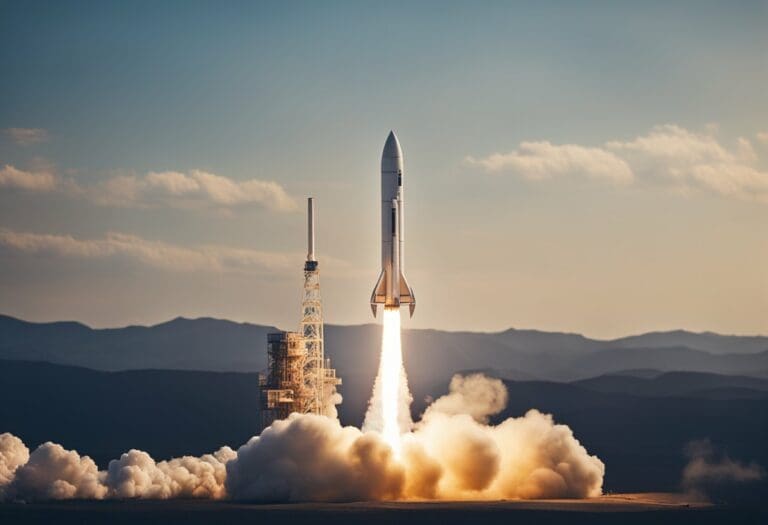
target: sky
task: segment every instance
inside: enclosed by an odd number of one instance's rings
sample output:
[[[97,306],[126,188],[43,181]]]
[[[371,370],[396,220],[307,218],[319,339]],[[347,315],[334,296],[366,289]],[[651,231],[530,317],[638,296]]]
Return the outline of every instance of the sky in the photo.
[[[305,198],[316,198],[317,244],[326,322],[343,325],[372,322],[368,301],[380,269],[379,161],[386,134],[395,129],[403,149],[406,231],[405,273],[417,297],[416,314],[404,327],[493,331],[511,327],[576,332],[599,338],[678,328],[740,334],[768,334],[768,30],[768,2],[68,2],[0,2],[0,312],[33,321],[76,320],[97,327],[159,323],[178,316],[224,318],[294,329],[298,323],[306,246]]]

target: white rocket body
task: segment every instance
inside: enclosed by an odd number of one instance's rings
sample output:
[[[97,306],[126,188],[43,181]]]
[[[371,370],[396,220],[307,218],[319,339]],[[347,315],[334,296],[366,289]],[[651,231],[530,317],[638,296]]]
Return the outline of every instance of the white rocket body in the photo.
[[[378,304],[382,304],[387,308],[398,308],[403,304],[408,304],[411,317],[415,309],[415,297],[404,276],[404,212],[403,177],[403,160],[401,148],[394,132],[390,132],[383,149],[381,164],[381,199],[382,269],[371,297],[371,308],[375,317]]]

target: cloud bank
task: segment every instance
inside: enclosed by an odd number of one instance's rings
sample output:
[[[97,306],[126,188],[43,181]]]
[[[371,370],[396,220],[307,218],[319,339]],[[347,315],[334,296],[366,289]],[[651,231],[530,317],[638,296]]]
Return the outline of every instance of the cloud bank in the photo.
[[[0,171],[0,187],[13,188],[33,192],[46,193],[55,192],[86,200],[100,206],[129,207],[138,208],[165,207],[188,209],[209,208],[227,210],[239,207],[259,206],[275,211],[285,212],[297,209],[297,203],[278,182],[256,179],[237,181],[223,176],[200,170],[192,170],[188,173],[170,171],[162,172],[150,172],[143,176],[133,175],[116,176],[92,185],[81,185],[74,180],[61,178],[52,169],[26,171],[7,164]]]
[[[539,142],[522,142],[517,150],[504,154],[496,153],[484,158],[467,157],[468,163],[479,165],[489,172],[511,171],[531,180],[539,180],[568,175],[580,175],[622,184],[630,183],[634,177],[631,169],[625,161],[608,151],[598,148],[590,148],[572,144],[554,145],[546,140]]]
[[[731,197],[768,203],[768,172],[758,168],[758,157],[752,144],[748,139],[740,137],[732,147],[725,146],[717,138],[714,129],[699,133],[671,124],[655,126],[647,133],[628,141],[609,141],[598,147],[589,147],[571,144],[554,145],[549,142],[522,142],[517,149],[507,153],[496,153],[484,158],[467,157],[466,161],[491,173],[509,172],[530,180],[541,180],[561,176],[579,176],[622,184],[639,183],[664,185],[678,191],[704,190]],[[758,134],[758,140],[762,141],[764,134]]]
[[[266,252],[248,249],[212,245],[184,246],[149,240],[133,235],[121,233],[108,233],[104,238],[94,239],[78,239],[69,235],[41,234],[0,229],[0,247],[24,253],[35,254],[43,254],[76,259],[102,259],[114,257],[120,257],[136,261],[157,268],[175,271],[205,271],[250,272],[257,271],[269,273],[277,273],[295,269],[296,261],[303,258],[302,254]]]
[[[338,420],[322,416],[293,414],[286,420],[278,421],[235,451],[225,447],[212,454],[157,462],[144,452],[133,449],[110,462],[106,471],[99,471],[91,459],[52,443],[42,444],[30,454],[22,442],[9,434],[0,435],[0,492],[7,501],[64,499],[145,498],[150,499],[191,498],[228,499],[265,502],[467,499],[472,500],[511,498],[579,498],[600,495],[605,467],[597,457],[589,455],[567,426],[556,424],[551,416],[532,410],[519,418],[510,418],[495,426],[486,423],[489,417],[503,409],[507,394],[502,382],[476,375],[452,379],[449,393],[432,404],[410,432],[403,436],[402,457],[397,457],[378,432],[364,432],[354,427],[342,427]]]
[[[49,192],[57,189],[58,182],[57,178],[52,172],[46,171],[25,171],[6,164],[0,170],[0,188],[6,187],[38,192]]]
[[[85,191],[90,198],[99,204],[132,207],[147,207],[161,205],[176,207],[198,207],[205,206],[227,208],[257,204],[276,211],[288,211],[296,209],[297,205],[293,198],[289,196],[283,187],[276,182],[254,179],[243,181],[235,181],[226,177],[200,170],[192,170],[187,174],[173,171],[159,172],[151,172],[143,176],[132,175],[115,177]]]

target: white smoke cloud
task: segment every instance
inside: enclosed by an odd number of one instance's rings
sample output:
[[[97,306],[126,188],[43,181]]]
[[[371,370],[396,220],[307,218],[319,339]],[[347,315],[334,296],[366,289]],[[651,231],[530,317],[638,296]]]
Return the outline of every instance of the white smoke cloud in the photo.
[[[507,392],[501,381],[476,374],[467,377],[453,376],[449,394],[435,401],[426,411],[421,421],[416,425],[412,438],[442,469],[444,473],[436,488],[437,497],[447,499],[556,498],[576,498],[596,496],[601,493],[605,465],[596,457],[589,455],[567,426],[555,424],[551,416],[532,409],[522,417],[508,419],[495,426],[485,425],[488,416],[500,412],[506,404]]]
[[[342,427],[339,422],[322,416],[292,414],[287,420],[276,421],[259,436],[254,437],[237,451],[237,458],[227,464],[227,492],[235,499],[267,502],[272,501],[345,501],[395,499],[401,495],[405,477],[404,468],[395,461],[391,450],[377,433],[364,433],[353,427]]]
[[[765,476],[765,470],[759,465],[754,463],[746,464],[734,460],[726,455],[718,454],[709,440],[697,440],[686,444],[685,453],[690,459],[683,471],[682,486],[688,492],[704,496],[711,492],[719,490],[722,486],[731,484],[758,481]]]
[[[495,379],[490,379],[480,374],[474,374],[467,376],[456,375],[453,376],[449,386],[449,394],[439,398],[428,407],[425,413],[424,419],[428,419],[433,414],[438,413],[446,415],[453,415],[466,414],[470,416],[476,421],[482,423],[487,423],[489,416],[499,413],[507,404],[507,391],[502,381]]]
[[[0,500],[3,499],[6,489],[13,479],[17,469],[29,461],[29,450],[19,438],[9,433],[0,434]]]
[[[88,456],[80,456],[77,452],[65,450],[61,445],[48,442],[41,445],[32,452],[27,463],[17,469],[13,480],[7,490],[6,497],[28,501],[74,499],[103,499],[107,492],[106,487],[103,483],[104,473],[99,472],[95,462]]]
[[[175,489],[172,497],[189,498],[221,499],[226,496],[225,484],[226,476],[226,464],[236,457],[236,452],[226,445],[212,454],[206,454],[199,458],[191,456],[186,456],[158,463],[159,468],[173,481]]]
[[[508,419],[496,427],[483,424],[489,415],[499,412],[506,402],[506,390],[500,381],[475,375],[464,378],[457,376],[451,382],[449,394],[435,401],[410,433],[404,435],[402,458],[397,458],[378,432],[363,432],[353,427],[343,427],[336,421],[322,417],[293,414],[288,420],[277,422],[238,450],[236,459],[227,464],[227,491],[233,499],[260,501],[338,501],[404,499],[578,498],[600,495],[605,466],[598,458],[589,455],[567,426],[555,424],[551,416],[532,410],[522,417]]]
[[[266,502],[457,499],[472,500],[523,498],[579,498],[600,495],[605,465],[595,456],[590,456],[567,426],[554,423],[552,416],[533,410],[519,418],[510,418],[495,426],[487,424],[488,417],[503,410],[508,395],[501,381],[478,375],[453,377],[448,394],[436,400],[403,438],[399,457],[377,432],[342,426],[337,419],[315,415],[292,414],[287,420],[278,421],[235,451],[227,447],[201,457],[186,457],[157,462],[144,451],[131,450],[109,463],[107,470],[101,472],[90,458],[46,442],[29,455],[22,441],[7,433],[0,436],[0,473],[5,481],[5,497],[14,500],[133,498],[159,499],[178,498],[231,499]]]
[[[133,449],[123,454],[119,459],[110,461],[107,473],[106,482],[112,489],[114,495],[119,498],[137,498],[144,497],[152,499],[167,499],[172,495],[171,481],[164,472],[160,470],[154,460],[145,452]]]
[[[224,447],[213,454],[206,454],[199,458],[190,456],[186,456],[156,463],[149,454],[135,449],[123,454],[119,460],[112,460],[109,464],[105,481],[108,488],[110,497],[121,498],[143,498],[150,499],[193,498],[220,499],[225,496],[224,482],[226,476],[225,463],[237,456],[230,447]]]
[[[50,442],[41,445],[30,455],[28,449],[19,438],[7,433],[0,435],[0,500],[35,501],[74,499],[102,499],[107,498],[124,499],[139,498],[150,499],[191,498],[220,499],[225,497],[226,463],[236,457],[236,453],[229,447],[223,447],[212,454],[206,454],[201,457],[186,456],[156,463],[148,453],[132,449],[116,460],[110,461],[107,471],[99,471],[92,459]]]

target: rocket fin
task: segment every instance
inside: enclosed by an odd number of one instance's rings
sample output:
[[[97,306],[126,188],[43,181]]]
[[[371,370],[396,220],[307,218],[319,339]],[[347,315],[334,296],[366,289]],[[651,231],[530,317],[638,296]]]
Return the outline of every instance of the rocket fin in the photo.
[[[409,303],[409,308],[410,316],[412,317],[415,310],[416,303],[415,298],[414,292],[410,286],[407,282],[404,275],[400,271],[400,276],[399,280],[400,284],[400,304]]]
[[[370,302],[372,310],[374,317],[376,317],[377,309],[377,304],[384,304],[386,301],[386,277],[385,272],[386,271],[382,270],[372,293]]]

